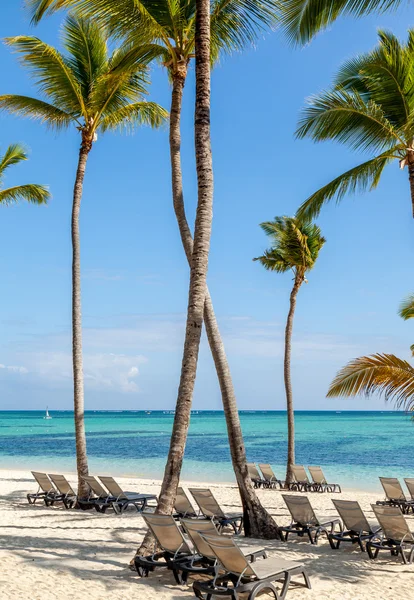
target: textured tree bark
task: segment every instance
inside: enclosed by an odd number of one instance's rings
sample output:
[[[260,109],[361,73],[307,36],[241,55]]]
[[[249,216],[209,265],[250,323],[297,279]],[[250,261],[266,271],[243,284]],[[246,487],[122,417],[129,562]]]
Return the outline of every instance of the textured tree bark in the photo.
[[[72,219],[71,224],[72,248],[72,351],[74,386],[74,411],[78,484],[78,497],[86,497],[88,492],[87,486],[82,477],[88,474],[88,465],[84,417],[84,383],[83,372],[82,339],[81,294],[80,249],[79,218],[86,164],[91,145],[83,139],[81,145],[73,195]]]
[[[253,537],[278,538],[278,529],[274,521],[261,504],[255,492],[247,470],[245,449],[232,379],[225,351],[208,288],[206,288],[206,295],[204,309],[204,322],[220,386],[228,434],[231,456],[243,506],[245,533]],[[190,264],[193,250],[193,240],[190,228],[186,217],[183,192],[180,149],[181,145],[180,119],[181,115],[183,90],[185,82],[187,65],[177,73],[173,74],[173,86],[170,116],[170,147],[172,174],[172,187],[174,208],[185,253]]]
[[[286,324],[285,335],[284,373],[284,379],[286,395],[287,407],[288,437],[287,469],[286,476],[286,482],[289,483],[294,480],[292,467],[295,463],[295,434],[293,398],[291,380],[291,345],[293,325],[297,294],[303,281],[303,275],[296,273],[293,287],[290,296],[290,306]]]
[[[414,219],[414,155],[413,157],[409,157],[408,166],[409,177],[410,189],[412,205],[412,214]]]

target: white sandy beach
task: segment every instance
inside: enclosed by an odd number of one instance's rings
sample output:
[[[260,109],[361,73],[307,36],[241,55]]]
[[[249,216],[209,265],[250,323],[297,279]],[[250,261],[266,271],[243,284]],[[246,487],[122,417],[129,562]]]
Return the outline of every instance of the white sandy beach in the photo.
[[[183,600],[194,597],[191,586],[175,586],[172,574],[163,570],[150,574],[149,578],[141,579],[127,566],[145,531],[142,517],[132,510],[121,516],[115,516],[112,511],[104,515],[91,511],[66,510],[60,506],[48,508],[41,504],[29,505],[25,493],[37,489],[30,473],[21,471],[0,471],[0,600],[28,599],[37,600],[88,598],[94,600],[107,598],[149,600]],[[317,547],[305,541],[294,537],[287,543],[267,541],[262,542],[269,554],[303,562],[307,565],[313,589],[292,588],[287,595],[292,600],[351,600],[373,598],[380,600],[414,599],[414,566],[405,566],[387,553],[381,553],[377,561],[372,562],[356,548],[346,544],[334,552],[324,538]],[[380,495],[355,491],[346,491],[341,494],[310,494],[311,502],[321,515],[336,515],[330,498],[358,499],[369,518],[373,517],[370,504],[378,499]],[[260,490],[258,495],[279,524],[288,524],[289,518],[280,491]],[[207,484],[227,511],[236,511],[240,507],[237,488],[233,486]],[[157,494],[161,485],[158,481],[118,478],[126,489]],[[67,476],[74,484],[76,480],[73,474]],[[414,530],[414,517],[408,518]]]

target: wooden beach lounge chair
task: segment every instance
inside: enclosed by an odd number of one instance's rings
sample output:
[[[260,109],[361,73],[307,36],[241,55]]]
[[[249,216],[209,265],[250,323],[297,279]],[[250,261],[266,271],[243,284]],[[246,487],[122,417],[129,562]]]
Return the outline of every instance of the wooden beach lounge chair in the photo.
[[[43,500],[46,506],[52,505],[55,500],[59,499],[59,493],[56,488],[50,480],[46,473],[36,472],[31,472],[38,485],[38,489],[36,493],[27,493],[27,499],[30,504],[35,504],[38,499]]]
[[[367,542],[367,551],[370,558],[376,559],[380,550],[386,550],[390,552],[392,556],[396,556],[401,555],[404,564],[412,564],[414,553],[414,536],[410,529],[402,512],[398,506],[387,506],[371,505],[381,527],[382,532]]]
[[[304,466],[300,465],[293,465],[292,469],[295,480],[291,485],[291,490],[302,491],[314,491],[314,485],[310,482]]]
[[[213,551],[200,534],[216,535],[220,535],[213,521],[208,519],[181,519],[181,524],[192,543],[194,548],[193,556],[186,561],[182,559],[177,566],[179,570],[186,571],[190,574],[217,574],[217,560]],[[239,547],[244,554],[252,563],[258,557],[266,558],[266,550],[258,544],[254,546]]]
[[[323,534],[327,536],[335,531],[335,525],[340,531],[342,527],[340,519],[330,518],[332,517],[318,518],[316,515],[307,496],[283,495],[282,496],[292,517],[292,523],[288,526],[278,528],[284,535],[285,541],[287,541],[289,534],[293,533],[301,536],[308,535],[311,544],[317,544],[319,536]]]
[[[341,486],[338,484],[328,483],[320,466],[308,466],[308,469],[311,475],[314,486],[314,491],[323,492],[327,491],[328,492],[336,493],[341,493]]]
[[[200,509],[201,513],[207,518],[213,518],[219,526],[220,530],[227,526],[231,526],[236,535],[240,534],[243,526],[243,513],[234,513],[228,514],[224,513],[212,493],[210,489],[204,488],[188,488]]]
[[[274,489],[278,485],[280,489],[285,488],[285,482],[277,478],[270,464],[259,463],[259,467],[266,482],[265,487],[269,487]]]
[[[379,477],[380,481],[385,493],[386,499],[383,501],[377,501],[377,505],[394,506],[398,506],[404,514],[408,514],[411,509],[414,513],[414,500],[408,500],[405,495],[398,479],[396,478],[389,478]]]
[[[99,476],[100,480],[107,489],[113,498],[111,503],[114,510],[117,514],[121,514],[131,505],[135,506],[136,510],[140,512],[147,508],[149,500],[157,499],[156,495],[152,494],[142,494],[131,492],[125,492],[113,478],[109,476]]]
[[[135,556],[134,562],[137,572],[141,577],[148,576],[149,572],[159,567],[163,567],[172,570],[175,579],[178,584],[185,583],[188,573],[182,571],[177,567],[180,560],[187,559],[193,555],[193,547],[190,541],[184,537],[173,516],[148,513],[141,513],[147,525],[153,534],[161,550],[154,553],[148,556]]]
[[[328,538],[332,549],[338,549],[342,542],[350,542],[353,544],[358,544],[362,552],[366,551],[364,544],[366,542],[379,532],[381,526],[369,523],[358,502],[356,501],[336,500],[332,500],[335,507],[342,520],[343,526],[343,531],[329,533]]]
[[[251,480],[254,486],[254,488],[259,488],[263,486],[266,487],[266,480],[262,478],[255,464],[256,463],[247,463],[248,472]]]
[[[277,600],[284,600],[293,576],[301,574],[304,579],[304,586],[311,588],[310,581],[304,566],[298,562],[272,557],[250,563],[232,537],[201,534],[205,542],[210,546],[225,574],[219,576],[208,582],[195,581],[193,585],[194,594],[200,599],[218,596],[230,596],[233,600],[237,600],[240,594],[248,592],[247,600],[253,600],[263,592],[268,592]],[[279,593],[275,586],[275,582],[281,582],[282,588]]]
[[[49,474],[50,479],[58,490],[60,494],[58,500],[63,502],[66,509],[72,508],[76,505],[77,499],[77,495],[67,480],[64,475],[58,474]]]
[[[187,517],[194,518],[198,516],[189,499],[185,491],[182,487],[178,487],[177,492],[176,499],[174,505],[174,512],[175,510],[174,518]]]

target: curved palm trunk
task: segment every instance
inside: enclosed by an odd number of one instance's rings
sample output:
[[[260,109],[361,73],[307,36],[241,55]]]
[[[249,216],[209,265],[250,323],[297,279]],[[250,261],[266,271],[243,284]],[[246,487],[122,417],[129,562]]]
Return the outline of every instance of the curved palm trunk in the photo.
[[[92,146],[83,140],[81,145],[73,195],[72,219],[71,224],[72,250],[72,351],[74,386],[74,411],[78,484],[78,497],[85,497],[88,492],[87,487],[82,477],[88,474],[88,465],[84,417],[84,391],[82,345],[81,295],[80,250],[79,219],[80,208],[83,189],[83,183],[88,155]]]
[[[278,530],[274,521],[261,504],[255,492],[247,470],[245,449],[237,406],[234,388],[226,355],[208,288],[206,288],[206,295],[204,307],[204,323],[218,378],[221,391],[233,466],[239,488],[244,514],[245,534],[254,537],[260,537],[273,538],[278,537]],[[172,187],[174,208],[185,253],[190,264],[193,250],[193,238],[186,218],[183,194],[180,150],[181,144],[180,122],[183,90],[187,71],[186,63],[173,76],[173,85],[170,118],[170,149],[172,173]]]
[[[414,219],[414,162],[409,161],[408,164],[409,181],[410,185],[410,189],[412,205],[412,214]]]
[[[294,316],[296,304],[296,300],[299,289],[303,281],[303,277],[296,273],[293,287],[290,296],[290,307],[287,319],[285,334],[284,374],[284,380],[286,393],[287,409],[288,439],[287,467],[286,478],[287,484],[294,480],[292,467],[295,463],[295,447],[294,424],[294,413],[293,398],[291,380],[291,344]]]

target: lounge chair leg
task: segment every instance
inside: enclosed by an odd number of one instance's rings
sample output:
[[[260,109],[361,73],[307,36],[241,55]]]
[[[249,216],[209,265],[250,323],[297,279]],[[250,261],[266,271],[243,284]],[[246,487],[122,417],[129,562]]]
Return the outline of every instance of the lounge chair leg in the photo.
[[[268,582],[263,582],[255,586],[251,592],[248,597],[248,600],[254,600],[257,596],[260,593],[265,590],[267,591],[271,591],[275,599],[275,600],[279,600],[279,596],[276,589],[272,583]]]
[[[285,577],[283,581],[282,589],[280,593],[280,600],[284,600],[284,599],[286,595],[287,594],[291,579],[291,575],[289,572],[285,572]]]

